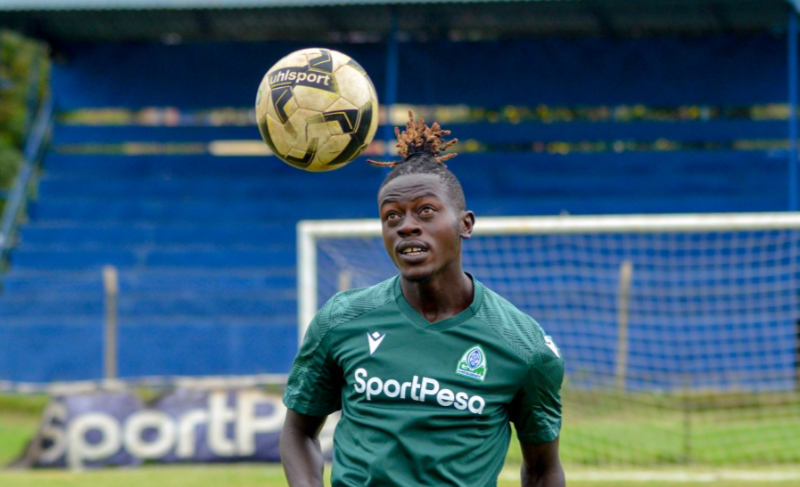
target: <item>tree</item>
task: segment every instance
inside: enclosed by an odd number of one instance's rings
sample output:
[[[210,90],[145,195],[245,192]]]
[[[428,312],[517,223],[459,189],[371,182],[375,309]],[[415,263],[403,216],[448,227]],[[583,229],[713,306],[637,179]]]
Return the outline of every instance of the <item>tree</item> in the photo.
[[[22,152],[27,135],[36,110],[48,86],[49,64],[46,45],[10,31],[0,31],[0,191],[7,190],[12,183],[15,175],[23,160]]]

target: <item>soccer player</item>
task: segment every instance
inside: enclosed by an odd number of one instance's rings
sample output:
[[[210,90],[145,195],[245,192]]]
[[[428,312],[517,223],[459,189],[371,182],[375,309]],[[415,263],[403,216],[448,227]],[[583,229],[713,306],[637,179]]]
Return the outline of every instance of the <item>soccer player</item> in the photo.
[[[411,118],[402,134],[396,129],[402,161],[386,164],[393,167],[377,194],[383,242],[400,275],[374,286],[342,292],[331,298],[313,319],[291,370],[283,401],[288,408],[279,450],[290,486],[322,486],[323,462],[318,436],[327,415],[341,409],[341,418],[334,432],[332,486],[495,486],[510,442],[510,422],[515,425],[523,456],[522,486],[564,486],[565,478],[558,454],[558,439],[561,423],[560,389],[564,367],[558,348],[535,321],[462,270],[461,243],[472,235],[475,215],[467,210],[461,184],[442,162],[453,155],[439,156],[453,141],[444,142],[445,132],[436,123],[429,127]]]

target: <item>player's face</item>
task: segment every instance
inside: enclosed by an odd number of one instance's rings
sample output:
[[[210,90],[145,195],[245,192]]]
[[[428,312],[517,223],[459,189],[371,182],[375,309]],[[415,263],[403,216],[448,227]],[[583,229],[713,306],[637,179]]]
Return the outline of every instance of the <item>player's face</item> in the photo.
[[[383,187],[378,196],[383,238],[387,252],[404,278],[413,281],[426,280],[449,269],[461,273],[461,239],[470,237],[475,218],[472,212],[459,210],[452,201],[437,174],[412,174],[398,177]]]

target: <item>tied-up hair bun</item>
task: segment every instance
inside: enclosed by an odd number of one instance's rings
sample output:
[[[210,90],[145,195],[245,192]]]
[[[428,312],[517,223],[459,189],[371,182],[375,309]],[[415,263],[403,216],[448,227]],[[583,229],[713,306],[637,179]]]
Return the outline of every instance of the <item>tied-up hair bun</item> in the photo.
[[[443,130],[436,121],[429,128],[421,117],[415,124],[412,111],[409,109],[409,119],[406,125],[406,130],[402,132],[395,126],[395,132],[398,142],[396,146],[403,160],[386,162],[367,160],[371,165],[394,168],[398,165],[416,156],[423,155],[432,156],[437,162],[442,163],[457,156],[455,153],[439,155],[458,141],[456,138],[446,141],[442,138],[452,133],[448,130]]]

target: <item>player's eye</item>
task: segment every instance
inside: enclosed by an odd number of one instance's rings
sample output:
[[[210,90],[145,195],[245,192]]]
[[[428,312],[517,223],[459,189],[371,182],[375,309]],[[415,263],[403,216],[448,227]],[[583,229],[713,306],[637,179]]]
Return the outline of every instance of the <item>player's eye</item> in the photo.
[[[425,205],[427,206],[423,206],[420,210],[420,214],[425,215],[429,215],[434,213],[436,209],[429,205]]]
[[[386,213],[384,218],[387,220],[393,220],[399,218],[399,214],[398,213],[394,211],[391,211]]]

